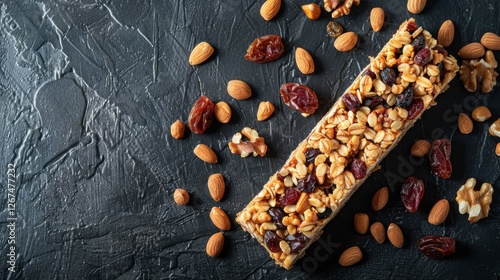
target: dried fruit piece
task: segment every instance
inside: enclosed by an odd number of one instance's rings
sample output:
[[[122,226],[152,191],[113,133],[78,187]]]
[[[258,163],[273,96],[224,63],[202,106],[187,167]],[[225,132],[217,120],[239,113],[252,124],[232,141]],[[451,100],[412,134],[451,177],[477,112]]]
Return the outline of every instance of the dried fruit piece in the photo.
[[[371,111],[372,110],[375,109],[377,106],[382,104],[386,101],[380,96],[376,96],[372,98],[365,98],[363,102],[363,106],[369,107]]]
[[[418,51],[426,46],[425,37],[424,38],[423,34],[421,34],[415,38],[411,43],[411,44],[414,48],[414,52],[417,53],[418,53]]]
[[[354,227],[356,232],[360,234],[366,234],[367,230],[368,232],[369,224],[369,218],[367,214],[363,213],[359,213],[354,216]]]
[[[302,5],[301,7],[303,11],[309,19],[314,20],[318,19],[321,14],[321,9],[319,5],[315,3],[311,3],[311,4]]]
[[[386,238],[386,233],[385,228],[383,224],[379,222],[376,222],[370,226],[370,231],[375,240],[380,244],[384,243]]]
[[[358,35],[354,32],[347,32],[342,34],[335,40],[334,45],[334,46],[338,51],[345,52],[349,51],[354,48],[358,40]]]
[[[209,239],[206,246],[206,253],[211,257],[217,257],[221,252],[224,246],[224,236],[222,232],[218,232],[218,233],[213,234]]]
[[[416,54],[414,58],[415,65],[416,64],[420,66],[424,66],[429,63],[432,59],[431,54],[431,50],[428,48],[421,48]]]
[[[382,80],[385,84],[391,87],[396,83],[397,75],[394,69],[390,68],[384,68],[380,73]]]
[[[218,173],[209,176],[207,185],[211,196],[216,202],[220,201],[224,195],[225,189],[225,183],[222,174]]]
[[[384,23],[385,18],[385,14],[383,9],[379,7],[376,7],[372,9],[370,15],[370,22],[372,29],[376,32],[380,31]]]
[[[333,21],[330,21],[327,26],[327,34],[331,37],[336,37],[340,36],[343,32],[344,30],[342,26],[338,23]]]
[[[172,137],[175,139],[181,139],[184,135],[185,129],[185,125],[182,121],[178,120],[172,124],[170,128],[170,132]]]
[[[260,14],[266,21],[268,21],[275,17],[277,13],[278,13],[281,6],[281,0],[266,0],[262,6],[261,5]]]
[[[361,160],[357,158],[354,158],[350,166],[350,169],[353,174],[354,178],[359,180],[364,178],[366,175],[366,167],[365,163]]]
[[[257,120],[259,121],[263,121],[267,119],[273,114],[274,110],[274,106],[271,102],[267,101],[264,102],[264,101],[259,104],[259,105],[257,113]]]
[[[296,49],[295,56],[295,60],[297,67],[301,73],[305,74],[305,75],[313,73],[315,69],[314,62],[312,57],[307,50],[303,49],[304,48],[297,47]]]
[[[230,96],[238,100],[242,100],[250,98],[252,94],[250,86],[245,82],[241,80],[232,80],[228,82],[227,87],[227,91]]]
[[[363,256],[361,251],[359,247],[357,246],[353,246],[344,251],[341,255],[339,259],[339,264],[345,267],[351,266],[357,263],[361,260]]]
[[[295,204],[298,200],[300,196],[300,192],[293,188],[286,188],[285,191],[286,192],[282,195],[281,195],[279,200],[282,206],[291,205]]]
[[[258,155],[263,156],[267,153],[268,148],[263,137],[260,137],[257,131],[252,129],[248,127],[246,127],[241,130],[241,133],[237,133],[233,136],[231,141],[228,145],[230,149],[231,153],[241,155],[241,157],[246,157],[253,153],[254,157]],[[242,136],[248,137],[248,141],[242,141]]]
[[[196,134],[201,134],[205,132],[208,127],[212,124],[213,118],[214,103],[206,96],[201,96],[195,103],[192,108],[189,115],[188,121],[188,125],[191,131]]]
[[[285,226],[284,226],[282,222],[284,217],[287,215],[281,207],[271,207],[270,209],[269,207],[268,213],[271,217],[273,222],[279,229],[283,229],[287,227]]]
[[[230,228],[230,223],[229,219],[227,215],[221,208],[217,207],[213,207],[211,210],[210,214],[210,218],[214,225],[221,230],[229,230]]]
[[[463,59],[476,59],[481,58],[485,53],[485,51],[484,46],[477,42],[473,42],[468,44],[464,46],[459,50],[458,55]]]
[[[344,104],[347,109],[353,112],[355,112],[360,108],[361,104],[357,96],[351,93],[346,93],[341,98]]]
[[[314,174],[308,173],[304,179],[300,179],[297,184],[297,189],[302,192],[311,193],[313,192],[316,186],[316,181],[317,183],[316,177]]]
[[[463,113],[460,113],[458,119],[458,125],[459,131],[463,134],[469,134],[471,133],[473,129],[473,125],[472,121],[469,116]]]
[[[478,122],[483,122],[490,118],[491,117],[491,113],[489,109],[485,106],[478,106],[473,110],[471,115],[474,120]]]
[[[403,108],[407,108],[412,104],[413,100],[414,92],[412,87],[408,87],[401,93],[396,96],[396,106]]]
[[[212,54],[213,54],[214,50],[214,49],[209,43],[205,42],[200,42],[191,52],[189,59],[189,63],[194,66],[202,63],[209,59]]]
[[[269,231],[269,230],[264,233],[264,241],[268,249],[272,252],[276,253],[281,252],[281,248],[280,248],[279,244],[282,239],[273,231]]]
[[[372,207],[374,211],[378,211],[384,208],[388,201],[389,196],[389,192],[388,187],[383,187],[377,191],[372,198]]]
[[[273,61],[279,58],[283,54],[284,50],[284,46],[282,42],[281,37],[277,35],[266,35],[255,39],[250,45],[244,58],[252,62],[263,63]]]
[[[391,223],[388,227],[387,232],[387,236],[392,245],[398,248],[402,248],[404,245],[404,236],[400,228],[397,224],[393,223]]]
[[[313,90],[306,86],[301,84],[295,83],[284,83],[280,88],[280,93],[281,97],[286,105],[295,110],[299,111],[308,116],[308,115],[313,114],[318,107],[318,99],[316,94]]]
[[[500,50],[500,36],[497,35],[491,32],[486,32],[482,37],[480,41],[482,45],[486,48],[490,50]]]
[[[407,7],[408,11],[414,14],[419,14],[424,9],[426,4],[426,0],[408,0],[407,5]]]
[[[447,199],[442,199],[435,203],[435,204],[432,208],[429,214],[428,218],[428,222],[433,225],[438,225],[444,222],[445,221],[449,211],[449,203]]]
[[[433,171],[436,176],[441,178],[446,179],[450,177],[452,172],[452,165],[450,160],[451,154],[451,144],[450,139],[444,138],[442,139],[437,139],[432,142],[430,151],[429,156],[431,170]]]
[[[174,201],[179,205],[186,205],[189,201],[189,193],[183,189],[177,188],[174,193]]]
[[[219,101],[221,102],[216,103],[214,107],[214,115],[217,120],[222,123],[227,123],[230,121],[232,114],[231,109],[227,103],[223,101]]]
[[[285,237],[285,241],[290,245],[292,255],[297,253],[304,248],[308,241],[308,237],[301,233],[297,233],[294,235],[288,235]]]
[[[431,144],[426,140],[418,140],[413,144],[410,154],[416,157],[422,157],[428,154],[430,150]]]
[[[412,176],[407,178],[403,184],[401,190],[401,199],[405,207],[408,212],[416,212],[422,199],[424,192],[424,185],[423,181]]]
[[[217,160],[217,156],[213,150],[208,146],[204,144],[198,144],[194,149],[193,151],[196,156],[203,161],[209,163],[217,163],[218,159]]]
[[[413,99],[412,103],[410,105],[407,109],[408,113],[408,119],[411,120],[412,120],[419,116],[419,114],[423,111],[424,107],[424,104],[422,100],[422,99],[417,98],[419,99]]]
[[[451,20],[448,20],[444,21],[440,28],[438,32],[437,41],[438,39],[438,44],[444,47],[448,47],[452,42],[454,38],[455,30],[454,24]]]
[[[453,255],[455,252],[455,241],[453,238],[445,236],[433,236],[430,235],[421,237],[417,241],[417,246],[420,251],[426,256],[432,259],[440,259],[449,256]]]

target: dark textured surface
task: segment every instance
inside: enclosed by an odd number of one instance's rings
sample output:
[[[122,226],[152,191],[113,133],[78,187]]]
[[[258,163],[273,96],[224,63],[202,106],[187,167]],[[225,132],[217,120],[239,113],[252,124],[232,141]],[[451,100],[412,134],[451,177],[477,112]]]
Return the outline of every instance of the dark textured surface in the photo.
[[[406,9],[406,1],[364,1],[348,15],[338,20],[346,29],[360,34],[357,47],[349,53],[338,53],[324,30],[330,16],[324,12],[318,21],[309,21],[299,7],[308,1],[285,1],[276,19],[266,23],[258,14],[262,1],[119,1],[33,1],[3,0],[1,4],[0,49],[0,84],[1,186],[7,186],[7,164],[16,165],[16,273],[9,273],[5,259],[10,247],[7,243],[7,187],[3,188],[0,203],[1,279],[184,279],[337,278],[404,279],[417,278],[498,279],[500,275],[500,158],[492,152],[499,139],[487,135],[488,125],[500,116],[500,94],[498,86],[488,95],[466,93],[457,76],[448,91],[437,99],[438,105],[429,110],[382,163],[382,169],[372,175],[328,226],[320,239],[289,272],[277,267],[259,244],[235,224],[225,235],[226,244],[220,258],[209,258],[204,251],[210,234],[218,232],[207,217],[212,206],[219,206],[226,210],[232,220],[287,158],[289,154],[346,88],[404,20],[412,16]],[[453,19],[457,32],[450,50],[453,55],[466,43],[479,40],[484,31],[500,32],[500,2],[483,0],[451,1],[429,1],[424,12],[413,17],[436,37],[440,24],[447,19]],[[179,118],[185,122],[192,104],[202,93],[215,101],[227,101],[234,112],[230,124],[214,123],[203,136],[189,133],[181,140],[174,140],[169,133],[169,125]],[[456,190],[470,177],[491,182],[495,190],[489,218],[472,225],[459,213],[454,199]],[[410,158],[409,149],[416,138],[434,139],[445,136],[451,137],[453,173],[449,180],[438,179],[430,173],[427,160]],[[353,214],[366,211],[372,221],[400,223],[406,237],[406,245],[400,251],[387,242],[379,246],[370,236],[355,233],[352,226]],[[280,99],[278,89],[285,81],[308,84],[318,95],[321,105],[315,114],[306,118],[286,107]],[[270,146],[265,158],[243,158],[230,154],[227,144],[233,134],[245,126],[256,128]],[[243,56],[252,39],[267,34],[281,34],[286,47],[285,54],[279,60],[261,65],[245,61]],[[417,249],[415,243],[420,236],[428,234],[448,235],[456,238],[458,245],[455,257],[439,261],[426,259]],[[406,213],[399,197],[400,182],[410,174],[422,178],[427,187],[418,213]],[[494,117],[486,123],[476,123],[471,136],[458,133],[456,120],[459,112],[469,112],[478,104],[488,105]],[[296,70],[292,51],[299,46],[311,51],[316,63],[316,74],[305,76]],[[215,55],[206,63],[192,68],[187,62],[190,51],[199,41],[209,41],[215,48]],[[427,215],[434,202],[444,197],[451,201],[450,215],[443,226],[432,226],[427,223]],[[250,83],[254,94],[250,100],[235,101],[224,90],[228,80],[241,79]],[[221,171],[227,181],[227,191],[221,202],[213,202],[206,186],[208,175]],[[337,263],[340,252],[352,245],[360,246],[365,256],[362,262],[351,268],[340,267]],[[192,149],[198,143],[210,144],[220,157],[217,165],[206,164],[195,158]],[[390,185],[390,202],[383,211],[373,212],[370,206],[371,196],[382,185]],[[371,7],[381,5],[386,13],[386,22],[380,33],[372,32],[368,19]],[[259,101],[270,100],[277,109],[269,121],[257,122],[255,116]],[[183,187],[192,194],[188,206],[177,206],[172,199],[174,188]]]

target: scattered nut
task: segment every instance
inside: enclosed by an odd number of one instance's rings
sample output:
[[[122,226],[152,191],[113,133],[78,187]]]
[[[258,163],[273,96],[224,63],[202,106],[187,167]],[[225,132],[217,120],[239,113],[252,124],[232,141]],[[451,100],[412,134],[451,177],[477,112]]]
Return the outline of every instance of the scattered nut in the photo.
[[[496,155],[499,156],[500,156],[500,143],[497,143],[495,150]]]
[[[302,192],[296,204],[296,212],[302,214],[304,214],[305,211],[310,208],[309,199],[309,194],[304,192]]]
[[[428,218],[428,222],[433,225],[438,225],[444,222],[446,219],[449,212],[449,203],[447,199],[442,199],[435,203],[435,204],[432,208],[429,214]]]
[[[387,232],[387,236],[389,240],[394,246],[398,248],[402,248],[404,245],[404,237],[402,232],[400,228],[397,224],[391,223],[388,227]]]
[[[224,244],[224,236],[222,232],[218,232],[218,233],[213,234],[209,239],[206,246],[206,253],[211,257],[217,257],[221,252],[223,248]]]
[[[189,57],[189,61],[190,65],[194,65],[192,66],[198,65],[206,61],[213,54],[214,50],[214,49],[209,43],[205,42],[201,42],[192,50],[190,55]]]
[[[491,32],[486,32],[482,37],[480,41],[482,45],[486,48],[490,50],[500,50],[500,36],[497,35]]]
[[[193,151],[196,156],[203,161],[209,163],[217,163],[218,159],[217,160],[217,156],[213,150],[208,146],[204,144],[198,144],[194,149],[194,151]]]
[[[332,21],[330,21],[327,25],[327,26],[326,30],[328,35],[331,37],[337,37],[341,35],[344,31],[343,27],[339,23]]]
[[[366,234],[367,230],[368,232],[369,224],[369,218],[367,214],[363,213],[359,213],[354,216],[354,227],[356,231],[357,232],[361,234]]]
[[[359,247],[357,246],[353,246],[344,251],[341,255],[339,259],[339,264],[345,267],[351,266],[357,263],[362,259],[363,255]]]
[[[171,136],[175,139],[180,139],[184,136],[185,128],[186,127],[184,123],[182,121],[178,120],[172,124],[170,128],[170,130]]]
[[[455,28],[453,22],[450,20],[446,20],[441,26],[438,32],[437,41],[438,39],[438,44],[439,44],[444,47],[448,47],[453,41],[455,32]]]
[[[190,199],[189,193],[183,189],[179,188],[177,188],[174,192],[174,201],[179,205],[186,205],[189,201],[189,197]]]
[[[331,12],[343,1],[341,0],[324,0],[324,7],[327,12]]]
[[[228,94],[232,97],[238,100],[242,100],[247,99],[252,95],[250,86],[245,82],[240,80],[232,80],[228,82],[227,89]]]
[[[389,192],[388,187],[382,187],[376,192],[372,198],[372,207],[374,211],[378,211],[384,208],[388,201],[389,196]]]
[[[494,71],[498,64],[496,60],[492,51],[488,50],[485,55],[484,59],[478,60],[463,60],[460,69],[460,79],[463,83],[467,91],[471,92],[475,92],[479,83],[481,83],[481,90],[483,93],[487,93],[491,92],[493,88],[496,84],[496,78],[499,74],[495,71]]]
[[[298,47],[297,46],[295,53],[295,60],[297,67],[301,73],[305,74],[305,75],[313,73],[315,69],[314,62],[313,58],[312,57],[308,51],[302,48]]]
[[[267,145],[266,145],[263,137],[259,137],[258,132],[248,127],[242,129],[241,133],[236,133],[232,138],[231,142],[228,143],[231,153],[235,154],[239,154],[243,157],[246,157],[251,154],[254,156],[260,155],[261,157],[265,155],[267,151]],[[242,135],[249,139],[249,141],[242,141]]]
[[[494,191],[492,186],[488,183],[483,183],[479,191],[473,191],[477,181],[473,178],[469,178],[466,182],[457,192],[456,200],[458,204],[459,208],[459,212],[462,214],[468,213],[469,215],[468,220],[472,223],[476,222],[483,218],[487,217],[490,209],[490,205],[492,201],[492,195]]]
[[[219,122],[223,123],[227,123],[230,121],[232,114],[232,112],[230,107],[226,102],[222,101],[219,102],[215,104],[213,113],[215,117]]]
[[[425,140],[417,140],[413,145],[410,152],[411,154],[412,155],[416,157],[422,157],[428,154],[430,150],[431,145],[429,141]]]
[[[314,20],[318,19],[321,14],[321,10],[320,6],[314,3],[310,3],[312,4],[301,5],[303,6],[301,7],[304,12],[309,19]]]
[[[262,6],[261,5],[260,14],[266,21],[268,21],[275,17],[276,15],[279,11],[281,4],[281,0],[266,0]]]
[[[230,223],[229,219],[227,215],[221,208],[217,207],[213,207],[210,213],[210,218],[214,225],[221,230],[229,230],[230,228]]]
[[[424,9],[426,4],[426,0],[408,0],[407,5],[407,7],[408,11],[414,14],[419,14]]]
[[[346,0],[332,12],[332,18],[338,18],[342,16],[347,15],[350,13],[350,10],[353,4],[354,5],[358,6],[360,4],[360,0]]]
[[[386,236],[386,231],[384,225],[380,222],[376,222],[370,226],[370,231],[377,243],[381,244],[385,242]]]
[[[485,106],[477,106],[473,111],[471,115],[474,120],[478,122],[483,122],[490,118],[491,117],[491,113],[489,109]]]
[[[464,113],[460,113],[458,119],[458,127],[461,133],[464,134],[469,134],[471,133],[473,129],[473,125],[472,121],[469,116]]]
[[[485,53],[485,51],[484,46],[477,42],[473,42],[468,44],[464,46],[459,50],[458,55],[463,59],[476,59],[481,58]]]
[[[384,23],[385,18],[385,14],[383,9],[379,7],[376,7],[372,9],[370,15],[370,22],[372,29],[376,32],[380,31]]]
[[[207,185],[211,196],[216,202],[220,201],[224,195],[225,189],[225,183],[222,174],[218,173],[209,176]]]
[[[490,125],[488,132],[489,130],[490,135],[498,137],[500,137],[500,118],[493,122],[491,126]]]
[[[338,37],[337,38],[334,43],[334,46],[338,51],[345,52],[349,51],[353,49],[357,42],[358,38],[357,34],[354,32],[348,32],[344,33]]]
[[[259,121],[263,121],[267,119],[273,114],[274,110],[274,106],[271,102],[267,101],[264,102],[264,101],[259,104],[259,105],[257,113],[257,120]]]

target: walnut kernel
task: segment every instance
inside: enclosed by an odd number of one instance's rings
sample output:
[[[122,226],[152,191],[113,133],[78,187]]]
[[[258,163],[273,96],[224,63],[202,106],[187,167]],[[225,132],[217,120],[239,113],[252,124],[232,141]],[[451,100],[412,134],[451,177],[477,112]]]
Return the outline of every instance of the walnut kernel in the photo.
[[[487,217],[490,209],[490,205],[492,201],[493,187],[488,183],[483,183],[479,191],[473,191],[477,181],[473,178],[469,178],[466,182],[457,192],[456,200],[459,205],[459,212],[462,214],[469,213],[469,222],[474,223],[483,218]]]
[[[266,145],[263,137],[259,137],[258,132],[248,127],[242,129],[241,133],[236,133],[232,138],[231,142],[228,144],[231,152],[234,154],[239,154],[243,157],[246,157],[251,154],[254,156],[260,155],[261,157],[265,155],[267,151],[267,145]],[[241,141],[244,135],[250,141]]]

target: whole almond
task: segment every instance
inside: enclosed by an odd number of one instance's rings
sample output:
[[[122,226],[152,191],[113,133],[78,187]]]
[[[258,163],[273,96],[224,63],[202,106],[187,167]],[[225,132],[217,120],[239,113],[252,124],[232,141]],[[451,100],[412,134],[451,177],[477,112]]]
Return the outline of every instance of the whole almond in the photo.
[[[276,15],[279,11],[281,4],[281,0],[268,0],[264,2],[264,3],[261,7],[260,11],[260,15],[267,21],[268,21],[275,17]]]
[[[426,0],[408,0],[407,5],[407,7],[408,11],[414,14],[419,14],[424,9],[426,4]]]
[[[500,142],[498,143],[497,143],[495,148],[495,152],[497,156],[500,156]]]
[[[372,29],[376,32],[380,31],[384,23],[385,18],[385,14],[383,9],[379,7],[376,7],[372,9],[370,15],[370,22]]]
[[[491,124],[488,130],[489,134],[492,136],[500,137],[500,118],[499,118]]]
[[[464,134],[469,134],[471,133],[473,129],[473,125],[472,121],[469,116],[464,113],[460,113],[458,119],[458,127],[461,133]]]
[[[217,173],[209,176],[208,181],[208,187],[211,197],[217,202],[221,200],[224,194],[225,190],[225,182],[223,177],[221,173]]]
[[[183,189],[177,188],[174,193],[174,201],[179,205],[186,205],[189,201],[189,197],[190,199],[189,193]]]
[[[217,257],[221,252],[224,246],[224,240],[225,242],[224,236],[222,232],[218,232],[218,233],[213,234],[209,239],[206,246],[206,252],[209,256],[213,257]]]
[[[213,150],[208,146],[204,144],[198,144],[194,149],[194,151],[193,151],[196,156],[203,161],[209,163],[217,163],[218,159],[217,160],[217,156]]]
[[[444,222],[446,219],[449,212],[449,201],[446,199],[442,199],[435,203],[435,204],[432,208],[429,214],[428,218],[428,222],[433,225],[438,225]]]
[[[308,201],[309,199],[309,194],[304,192],[302,192],[296,204],[296,212],[299,213],[303,214],[306,210],[310,208],[310,205]]]
[[[412,156],[418,157],[422,157],[428,154],[430,150],[431,145],[429,141],[425,140],[417,140],[413,145],[410,152]]]
[[[389,196],[389,192],[388,187],[382,187],[376,192],[372,198],[372,207],[374,211],[378,211],[384,208],[388,201]]]
[[[404,237],[402,232],[400,228],[397,224],[391,223],[388,227],[387,232],[387,236],[392,245],[393,245],[398,248],[402,248],[404,245]]]
[[[198,65],[206,61],[213,54],[214,50],[214,49],[209,43],[205,42],[201,42],[192,50],[190,55],[189,57],[189,61],[190,65]]]
[[[486,48],[490,50],[500,50],[500,36],[491,32],[486,32],[482,37],[480,41],[482,45]]]
[[[437,39],[439,44],[444,47],[448,47],[452,42],[454,38],[455,30],[454,23],[450,20],[445,20],[439,29]]]
[[[361,234],[365,234],[368,231],[369,227],[369,218],[367,214],[363,213],[359,213],[354,216],[354,225],[355,231]]]
[[[180,139],[184,136],[185,128],[186,127],[184,123],[182,121],[178,120],[172,124],[170,128],[170,130],[171,136],[175,139]]]
[[[357,263],[361,260],[363,256],[361,251],[359,247],[357,246],[353,246],[344,251],[341,255],[339,259],[339,264],[345,267],[351,266]]]
[[[357,34],[354,32],[348,32],[344,33],[338,37],[337,38],[334,43],[334,46],[338,51],[345,52],[349,51],[353,49],[357,42],[358,38]]]
[[[230,222],[228,217],[224,211],[221,208],[217,207],[213,207],[210,213],[210,218],[214,225],[221,230],[229,230],[230,228]]]
[[[311,4],[302,5],[301,7],[304,12],[309,19],[314,20],[318,19],[321,14],[321,9],[319,5],[315,3],[311,3]]]
[[[463,59],[476,59],[481,58],[485,54],[485,50],[482,44],[475,42],[468,44],[464,46],[458,51],[458,55]]]
[[[257,120],[259,121],[263,121],[267,119],[273,114],[274,110],[274,106],[271,102],[267,101],[264,102],[264,101],[259,104],[259,105],[257,113]]]
[[[490,118],[491,117],[491,113],[489,109],[485,106],[477,106],[473,111],[471,115],[474,120],[478,122],[483,122]]]
[[[385,242],[386,236],[386,231],[384,225],[380,222],[376,222],[370,226],[370,231],[377,243],[381,244]]]
[[[226,102],[222,101],[219,102],[214,105],[214,110],[213,112],[215,117],[219,122],[223,123],[227,123],[230,121],[232,114],[231,108],[230,107]]]
[[[297,47],[295,53],[295,61],[298,68],[300,72],[307,75],[307,74],[311,74],[314,72],[315,68],[313,59],[309,52],[303,48]]]
[[[228,82],[227,89],[228,94],[232,97],[238,100],[242,100],[247,99],[252,96],[251,90],[249,86],[246,82],[239,80],[232,80]]]

